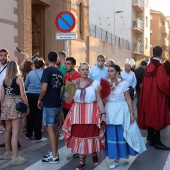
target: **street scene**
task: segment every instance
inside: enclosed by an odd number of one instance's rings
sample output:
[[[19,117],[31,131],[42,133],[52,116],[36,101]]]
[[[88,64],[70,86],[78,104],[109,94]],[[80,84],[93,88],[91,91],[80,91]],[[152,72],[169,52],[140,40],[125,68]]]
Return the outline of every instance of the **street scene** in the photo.
[[[71,159],[67,160],[67,155],[71,152],[69,151],[71,150],[66,148],[65,143],[62,136],[59,137],[59,152],[61,160],[59,164],[43,164],[41,163],[42,155],[48,153],[46,152],[51,151],[49,140],[45,141],[47,142],[35,143],[34,138],[31,139],[33,140],[26,140],[24,134],[25,136],[25,132],[21,132],[19,137],[21,145],[21,148],[19,149],[19,153],[23,156],[27,158],[27,163],[23,165],[17,166],[10,166],[9,162],[3,159],[4,148],[0,148],[1,168],[2,169],[7,170],[5,169],[14,170],[35,170],[39,169],[46,170],[74,170],[76,165],[78,164],[79,160],[78,158]],[[122,166],[116,168],[116,169],[121,170],[137,170],[135,169],[144,170],[169,170],[170,158],[170,152],[168,151],[155,150],[153,147],[149,146],[149,144],[147,141],[146,137],[147,135],[145,131],[141,131],[143,138],[144,142],[145,142],[147,147],[147,151],[143,154],[136,157],[131,157],[127,160],[121,160],[121,162]],[[110,159],[105,158],[105,154],[104,152],[100,152],[99,154],[98,152],[99,160],[99,164],[97,165],[92,164],[92,162],[91,155],[88,155],[87,160],[88,165],[85,169],[92,170],[107,170],[111,169],[108,167],[111,163]],[[170,128],[166,128],[166,129],[162,131],[161,137],[163,142],[168,145],[170,142],[170,138],[168,134],[170,133]],[[46,132],[44,129],[43,134],[44,137],[48,137]],[[3,138],[1,134],[0,143],[4,142],[3,141]],[[135,104],[136,100],[135,98],[134,102]],[[134,108],[135,110],[135,106],[136,107],[134,103]],[[136,110],[135,113],[136,115]]]
[[[0,96],[0,170],[84,170],[107,170],[111,169],[122,170],[170,170],[170,12],[167,8],[170,4],[169,0],[112,0],[12,0],[2,0],[0,8]]]

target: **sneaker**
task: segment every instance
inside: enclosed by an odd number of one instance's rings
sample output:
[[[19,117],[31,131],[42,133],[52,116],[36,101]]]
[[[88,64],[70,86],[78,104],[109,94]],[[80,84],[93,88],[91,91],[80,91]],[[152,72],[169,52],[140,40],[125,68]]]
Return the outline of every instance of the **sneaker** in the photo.
[[[29,138],[25,136],[26,141],[27,140],[31,140],[31,137]]]
[[[5,153],[3,158],[5,159],[3,160],[11,160],[12,158],[12,152],[10,153]]]
[[[47,138],[42,137],[41,139],[37,140],[35,140],[36,143],[43,142],[47,141]]]
[[[54,158],[51,154],[49,157],[45,158],[42,159],[42,163],[45,163],[43,164],[48,163],[46,164],[50,163],[49,164],[51,163],[52,164],[58,164],[59,162],[59,155],[58,155]]]
[[[16,159],[12,160],[9,162],[11,166],[12,165],[21,165],[26,163],[26,158],[24,158],[20,156],[19,155]]]
[[[43,158],[47,158],[51,156],[52,156],[52,152],[47,153],[49,154],[43,155]]]
[[[80,156],[78,155],[80,154],[78,154],[71,152],[67,157],[67,159],[73,159]]]
[[[61,132],[62,134],[62,127],[60,127],[58,129],[60,134]]]

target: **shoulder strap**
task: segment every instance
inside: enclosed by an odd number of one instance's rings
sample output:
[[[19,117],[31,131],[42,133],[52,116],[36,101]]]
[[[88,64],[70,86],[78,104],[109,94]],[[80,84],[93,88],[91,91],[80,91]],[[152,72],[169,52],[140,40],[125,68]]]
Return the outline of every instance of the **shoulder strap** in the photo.
[[[0,71],[0,74],[4,71],[8,64],[8,61],[4,68]]]
[[[40,77],[38,75],[36,70],[35,68],[35,72],[41,84],[41,82]]]

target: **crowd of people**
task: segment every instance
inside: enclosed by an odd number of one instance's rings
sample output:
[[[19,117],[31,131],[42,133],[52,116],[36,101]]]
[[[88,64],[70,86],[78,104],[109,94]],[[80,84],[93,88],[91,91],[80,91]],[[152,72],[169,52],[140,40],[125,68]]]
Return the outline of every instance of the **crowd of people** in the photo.
[[[19,133],[23,117],[26,130],[25,139],[29,140],[34,136],[36,142],[43,142],[48,140],[42,136],[42,120],[47,131],[52,151],[42,156],[42,163],[59,163],[58,143],[59,137],[59,133],[63,134],[66,145],[71,151],[67,158],[69,159],[79,157],[80,161],[75,170],[83,170],[86,166],[86,154],[92,154],[92,162],[97,165],[99,161],[97,152],[103,150],[109,159],[113,159],[113,163],[109,167],[113,169],[120,165],[119,159],[137,155],[143,153],[146,149],[139,128],[148,130],[147,140],[150,142],[149,145],[162,150],[170,150],[170,148],[161,142],[160,131],[170,124],[170,118],[169,114],[170,104],[170,61],[161,62],[162,48],[158,46],[153,48],[153,55],[148,64],[146,61],[142,61],[139,68],[135,70],[132,69],[133,64],[132,60],[126,60],[123,72],[120,67],[111,59],[106,60],[104,55],[97,56],[97,64],[90,68],[89,64],[85,62],[81,63],[78,69],[76,67],[76,59],[73,57],[67,57],[64,51],[57,52],[49,51],[47,65],[43,59],[38,57],[33,61],[27,61],[20,71],[17,62],[9,60],[9,52],[5,49],[0,49],[0,92],[1,118],[5,131],[5,144],[0,145],[5,147],[4,159],[9,160],[11,165],[18,165],[26,163],[26,159],[18,155],[18,148],[21,147],[19,140]],[[101,91],[105,89],[100,84],[101,78],[105,79],[109,82],[111,90],[110,94],[105,98],[101,98]],[[64,88],[72,82],[76,83],[76,88],[74,98],[70,98],[70,94]],[[17,102],[22,102],[29,107],[25,113],[16,110],[15,106]],[[133,106],[134,94],[137,98],[137,120],[135,117]]]

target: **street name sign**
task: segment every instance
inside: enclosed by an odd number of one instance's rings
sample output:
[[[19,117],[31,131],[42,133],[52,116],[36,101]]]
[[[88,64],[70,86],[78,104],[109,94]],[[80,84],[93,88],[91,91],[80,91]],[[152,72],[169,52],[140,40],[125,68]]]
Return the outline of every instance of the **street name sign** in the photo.
[[[56,39],[59,40],[76,40],[76,33],[72,32],[68,33],[56,33]]]

